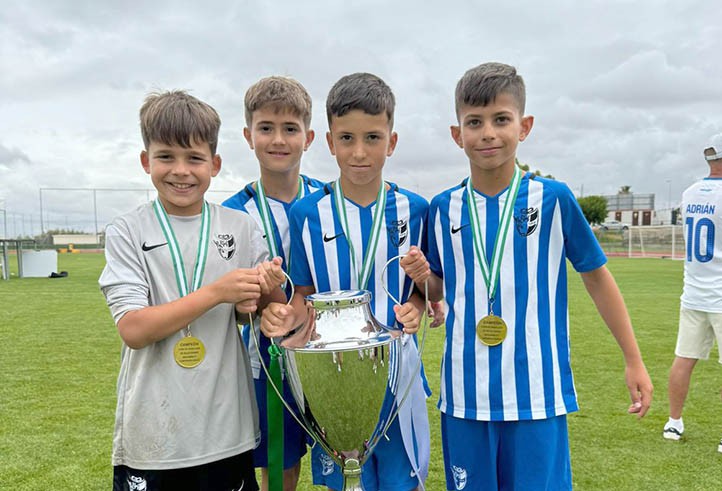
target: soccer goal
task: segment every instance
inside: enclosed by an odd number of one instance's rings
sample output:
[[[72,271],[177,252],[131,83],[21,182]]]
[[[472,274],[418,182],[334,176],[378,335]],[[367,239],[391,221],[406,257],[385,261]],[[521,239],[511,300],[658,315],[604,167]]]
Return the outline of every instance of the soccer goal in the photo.
[[[628,251],[628,257],[657,257],[677,259],[684,259],[684,239],[683,235],[684,231],[682,225],[663,225],[661,226],[634,226],[629,228],[627,241]]]
[[[680,259],[684,259],[684,240],[683,235],[684,231],[681,225],[676,226],[670,225],[663,226],[631,226],[626,229],[614,231],[597,229],[596,234],[600,244],[608,256],[645,257],[650,257]]]

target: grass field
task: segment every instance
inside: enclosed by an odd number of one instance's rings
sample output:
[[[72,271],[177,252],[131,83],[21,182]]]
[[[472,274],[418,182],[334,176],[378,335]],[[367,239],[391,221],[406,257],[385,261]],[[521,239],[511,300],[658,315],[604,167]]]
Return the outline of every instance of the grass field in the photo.
[[[101,254],[59,255],[59,269],[68,271],[69,277],[57,279],[31,278],[0,281],[0,377],[0,490],[31,490],[52,489],[103,490],[111,488],[110,454],[115,402],[115,380],[118,369],[120,341],[96,282],[104,262]],[[682,262],[657,259],[611,259],[609,266],[624,294],[656,392],[652,410],[642,421],[625,413],[629,402],[623,379],[623,364],[620,352],[598,316],[577,275],[570,279],[570,308],[572,323],[572,356],[581,411],[569,417],[572,460],[575,490],[722,490],[722,455],[715,450],[722,433],[722,404],[719,393],[722,385],[716,347],[710,361],[697,364],[685,412],[686,439],[678,444],[661,439],[661,429],[667,417],[666,379],[673,356],[682,279]],[[429,332],[424,359],[434,394],[429,402],[432,437],[432,464],[427,490],[444,490],[438,412],[435,408],[443,333],[442,328]],[[309,463],[304,463],[301,490],[311,489]]]

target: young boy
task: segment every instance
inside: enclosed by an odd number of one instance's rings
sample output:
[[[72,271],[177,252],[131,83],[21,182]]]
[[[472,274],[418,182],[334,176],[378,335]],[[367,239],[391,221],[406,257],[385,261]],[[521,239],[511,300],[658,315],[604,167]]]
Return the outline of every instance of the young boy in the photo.
[[[290,256],[289,213],[292,205],[299,199],[322,187],[323,183],[299,174],[302,156],[314,139],[314,132],[310,128],[312,109],[311,97],[300,83],[290,78],[274,76],[262,79],[249,88],[245,95],[245,110],[246,126],[242,133],[258,159],[261,177],[224,202],[224,206],[244,211],[250,214],[264,233],[272,254],[282,257],[287,269]],[[242,335],[250,353],[260,420],[261,440],[254,453],[255,466],[262,468],[262,490],[268,490],[268,438],[269,424],[267,416],[267,378],[258,361],[258,351],[262,354],[266,368],[271,364],[268,352],[270,340],[264,336],[259,336],[259,350],[250,338],[251,330],[245,325]],[[283,430],[283,479],[285,491],[292,491],[296,489],[300,471],[300,460],[306,452],[306,433],[284,407]],[[284,380],[285,400],[293,405],[294,399],[287,384]],[[260,332],[257,323],[256,332]]]
[[[512,66],[489,62],[467,71],[456,86],[456,112],[459,124],[450,127],[453,139],[469,158],[470,178],[434,197],[429,208],[428,257],[432,273],[432,298],[442,293],[448,305],[439,404],[442,421],[442,441],[448,489],[571,489],[571,472],[568,443],[566,414],[578,409],[570,366],[565,258],[570,260],[624,354],[626,366],[626,380],[633,403],[628,411],[643,416],[651,403],[652,385],[640,355],[623,299],[605,264],[606,260],[570,190],[562,183],[522,173],[515,163],[517,145],[532,131],[533,117],[524,115],[525,85]]]
[[[423,302],[417,294],[412,295],[413,285],[396,260],[388,266],[387,284],[391,293],[403,303],[395,307],[383,291],[381,273],[386,262],[399,254],[406,254],[412,246],[420,244],[428,205],[424,199],[383,180],[382,171],[387,157],[392,155],[398,139],[392,127],[395,101],[392,91],[379,77],[366,73],[355,73],[341,78],[331,89],[326,104],[328,123],[327,143],[339,166],[340,176],[335,182],[297,203],[291,211],[291,275],[297,289],[290,306],[272,303],[264,312],[262,327],[264,333],[271,336],[283,335],[302,322],[306,317],[305,296],[317,292],[366,288],[372,293],[371,307],[376,318],[389,326],[399,322],[408,333],[417,330]],[[383,437],[362,469],[362,481],[365,490],[414,490],[427,474],[429,455],[429,434],[425,386],[422,374],[415,372],[409,396],[387,434],[388,440]],[[342,485],[342,476],[338,467],[328,468],[330,458],[316,445],[312,453],[313,483],[338,490]],[[403,353],[403,362],[414,368],[419,361],[415,342],[406,342]]]
[[[123,342],[117,390],[118,397],[113,445],[114,490],[206,490],[257,489],[251,451],[259,439],[257,415],[248,357],[236,327],[236,313],[258,312],[269,300],[282,301],[284,296],[279,286],[283,280],[279,258],[269,263],[267,247],[255,223],[248,215],[207,203],[203,198],[211,180],[221,169],[221,158],[216,153],[220,120],[214,108],[183,92],[177,91],[149,95],[139,112],[145,149],[139,155],[143,169],[149,174],[159,196],[153,201],[115,219],[106,229],[106,266],[99,280]]]

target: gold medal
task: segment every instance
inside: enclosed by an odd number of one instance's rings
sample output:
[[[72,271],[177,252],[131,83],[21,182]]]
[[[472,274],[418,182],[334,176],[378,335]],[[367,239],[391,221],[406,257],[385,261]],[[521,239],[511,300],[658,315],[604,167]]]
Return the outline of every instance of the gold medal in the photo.
[[[503,342],[507,334],[507,327],[503,319],[492,314],[484,317],[477,324],[476,329],[477,335],[482,343],[488,346],[496,346]]]
[[[184,337],[175,344],[174,349],[174,358],[178,365],[184,368],[193,368],[199,365],[203,360],[205,356],[205,348],[202,342],[194,336],[189,335]]]

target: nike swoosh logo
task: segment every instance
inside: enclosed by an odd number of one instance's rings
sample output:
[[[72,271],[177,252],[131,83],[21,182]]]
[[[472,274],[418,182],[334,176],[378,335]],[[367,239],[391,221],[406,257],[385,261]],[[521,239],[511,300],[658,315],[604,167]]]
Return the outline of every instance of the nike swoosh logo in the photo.
[[[343,235],[344,235],[343,232],[340,233],[330,237],[326,234],[324,234],[323,238],[324,242],[329,242]]]
[[[147,244],[145,241],[142,245],[142,250],[147,252],[159,247],[167,245],[167,242],[158,244],[151,245],[147,245]]]
[[[469,225],[468,223],[455,228],[452,224],[451,231],[451,233],[454,234],[458,233],[461,229]]]

